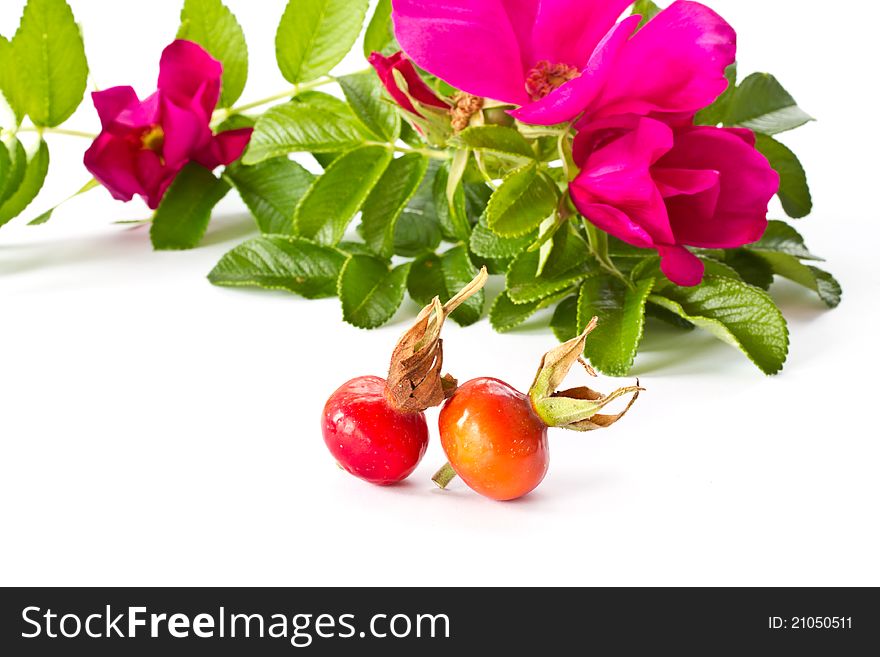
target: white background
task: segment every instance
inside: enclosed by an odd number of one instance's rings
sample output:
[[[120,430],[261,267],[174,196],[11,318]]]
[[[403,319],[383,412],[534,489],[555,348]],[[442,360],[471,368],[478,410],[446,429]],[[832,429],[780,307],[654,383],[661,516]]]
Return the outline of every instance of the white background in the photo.
[[[116,220],[148,217],[142,204],[120,205],[100,189],[62,207],[47,227],[27,227],[21,218],[0,233],[0,585],[559,585],[878,585],[880,466],[877,423],[878,172],[876,33],[880,12],[874,2],[840,3],[710,0],[740,33],[740,71],[773,71],[818,122],[781,138],[801,155],[813,185],[816,213],[797,225],[845,286],[845,303],[832,313],[794,286],[777,285],[774,291],[792,324],[792,353],[783,375],[767,379],[736,351],[699,333],[685,336],[652,325],[635,371],[648,391],[628,419],[603,434],[552,433],[551,473],[536,492],[517,503],[490,503],[456,482],[447,493],[435,490],[428,478],[444,459],[437,439],[413,478],[398,488],[371,487],[337,470],[320,437],[319,418],[325,398],[349,377],[385,373],[390,348],[418,310],[410,300],[390,327],[366,333],[343,324],[337,300],[311,302],[281,294],[213,288],[204,278],[223,253],[255,231],[238,198],[225,200],[203,247],[190,253],[152,253],[146,229],[112,225]],[[175,36],[179,0],[70,1],[85,33],[95,83],[101,87],[132,83],[145,95],[153,89],[160,49]],[[540,321],[514,334],[498,337],[485,322],[465,330],[450,325],[446,334],[448,368],[462,380],[489,374],[526,388],[539,358],[555,341]],[[252,76],[243,101],[279,92],[287,86],[274,65],[273,37],[283,0],[228,0],[250,38]],[[74,191],[89,178],[79,163],[88,142],[53,136],[51,181],[26,220]],[[11,35],[24,1],[5,0],[0,7],[0,32]],[[87,103],[68,126],[88,131],[98,126]],[[361,69],[365,63],[356,55],[339,70]],[[608,390],[621,382],[603,379],[596,384]]]

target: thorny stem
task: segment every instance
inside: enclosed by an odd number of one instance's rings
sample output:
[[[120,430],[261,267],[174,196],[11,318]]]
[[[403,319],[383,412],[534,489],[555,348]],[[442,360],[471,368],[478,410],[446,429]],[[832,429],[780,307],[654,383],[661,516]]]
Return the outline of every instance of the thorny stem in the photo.
[[[432,477],[432,481],[441,489],[446,489],[449,484],[457,475],[455,471],[449,463],[447,463]]]

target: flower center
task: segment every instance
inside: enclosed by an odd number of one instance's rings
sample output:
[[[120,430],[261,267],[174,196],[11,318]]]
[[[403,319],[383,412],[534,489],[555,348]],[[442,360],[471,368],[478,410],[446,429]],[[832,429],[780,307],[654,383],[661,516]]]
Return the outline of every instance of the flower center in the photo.
[[[152,151],[157,153],[161,153],[164,143],[165,134],[161,126],[155,125],[145,131],[141,138],[141,144],[143,149]]]
[[[577,68],[561,63],[553,64],[545,60],[540,62],[530,71],[525,84],[526,90],[532,101],[539,101],[567,82],[580,77],[580,72]]]
[[[482,110],[485,102],[483,98],[471,95],[460,91],[453,99],[454,107],[449,110],[452,117],[452,126],[456,133],[461,132],[469,126],[471,118],[476,114]]]

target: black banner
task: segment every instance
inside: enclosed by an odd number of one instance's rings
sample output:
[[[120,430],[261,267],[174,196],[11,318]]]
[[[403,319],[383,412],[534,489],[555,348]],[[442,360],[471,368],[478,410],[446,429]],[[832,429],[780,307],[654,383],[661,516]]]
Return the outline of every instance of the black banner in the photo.
[[[634,654],[651,646],[653,651],[707,655],[738,650],[799,651],[795,654],[863,654],[880,646],[880,600],[875,589],[265,589],[88,589],[3,589],[0,610],[0,654],[17,656],[88,655],[260,655],[355,655],[365,652],[387,655],[423,655],[474,654],[478,648],[495,654],[524,655],[586,654],[600,649],[605,654]]]

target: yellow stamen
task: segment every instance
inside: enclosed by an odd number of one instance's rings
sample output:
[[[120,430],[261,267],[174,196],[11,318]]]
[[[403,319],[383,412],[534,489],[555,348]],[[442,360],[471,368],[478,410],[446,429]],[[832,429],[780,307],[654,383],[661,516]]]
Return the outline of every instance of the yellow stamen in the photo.
[[[161,152],[164,145],[164,131],[161,126],[155,125],[144,133],[141,139],[143,148],[147,150],[151,150],[157,153]]]

